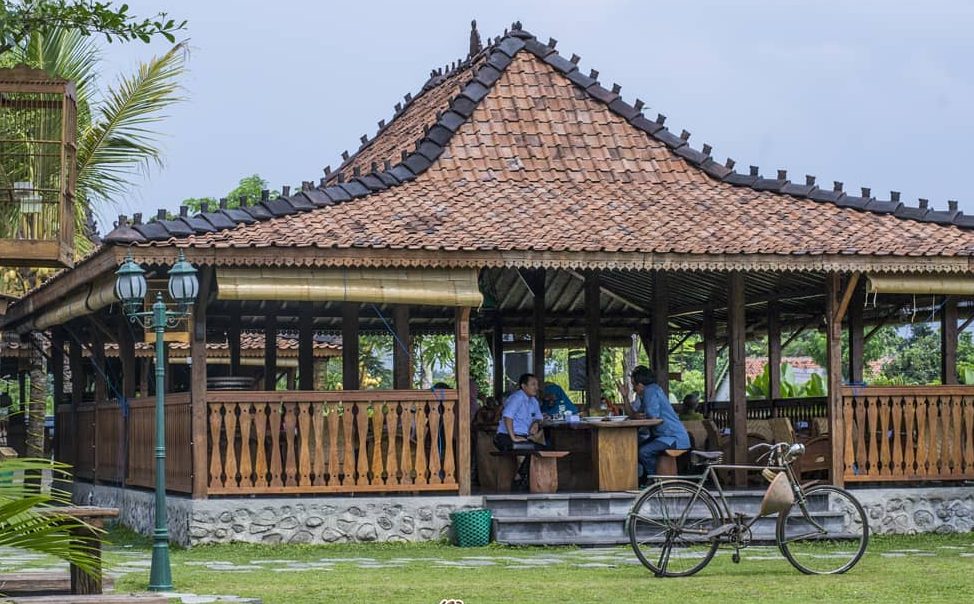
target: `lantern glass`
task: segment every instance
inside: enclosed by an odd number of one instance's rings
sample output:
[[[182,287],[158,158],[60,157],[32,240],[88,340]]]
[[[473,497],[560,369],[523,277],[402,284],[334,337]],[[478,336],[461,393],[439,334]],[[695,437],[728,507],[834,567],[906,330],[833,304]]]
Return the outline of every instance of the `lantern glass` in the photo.
[[[147,292],[147,283],[145,277],[144,270],[129,255],[124,262],[116,272],[116,280],[115,291],[117,298],[127,305],[134,306],[141,302],[144,298]]]
[[[199,287],[196,269],[186,260],[184,254],[180,251],[178,259],[172,268],[169,273],[169,292],[171,299],[181,304],[186,305],[190,304],[196,299]]]

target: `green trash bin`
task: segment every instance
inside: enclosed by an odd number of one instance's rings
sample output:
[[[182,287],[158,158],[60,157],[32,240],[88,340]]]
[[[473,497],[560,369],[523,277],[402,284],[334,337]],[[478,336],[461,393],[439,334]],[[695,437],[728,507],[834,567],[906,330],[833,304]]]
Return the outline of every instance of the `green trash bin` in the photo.
[[[492,521],[492,515],[489,509],[482,508],[455,512],[450,514],[455,544],[460,547],[477,547],[489,545],[490,540]]]

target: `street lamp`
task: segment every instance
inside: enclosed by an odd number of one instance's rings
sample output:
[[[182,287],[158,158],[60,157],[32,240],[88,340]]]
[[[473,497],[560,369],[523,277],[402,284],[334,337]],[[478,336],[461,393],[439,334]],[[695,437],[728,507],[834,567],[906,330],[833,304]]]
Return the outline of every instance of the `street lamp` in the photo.
[[[156,438],[155,524],[149,587],[153,591],[165,591],[173,589],[169,553],[169,541],[166,502],[165,473],[165,411],[164,406],[165,386],[165,351],[164,334],[166,327],[175,327],[179,321],[189,316],[189,310],[198,294],[199,286],[196,269],[186,260],[181,250],[176,263],[169,272],[168,292],[176,307],[169,311],[159,292],[150,311],[139,311],[147,292],[145,271],[135,262],[130,253],[116,272],[115,292],[131,322],[155,331],[155,416]]]

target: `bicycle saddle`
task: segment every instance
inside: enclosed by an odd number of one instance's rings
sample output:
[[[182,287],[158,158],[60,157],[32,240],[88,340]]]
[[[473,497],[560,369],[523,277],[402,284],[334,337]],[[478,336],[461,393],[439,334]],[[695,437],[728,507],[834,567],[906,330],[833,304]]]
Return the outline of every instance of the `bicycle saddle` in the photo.
[[[723,458],[723,451],[699,451],[695,450],[691,452],[691,462],[695,465],[700,465],[720,463]]]

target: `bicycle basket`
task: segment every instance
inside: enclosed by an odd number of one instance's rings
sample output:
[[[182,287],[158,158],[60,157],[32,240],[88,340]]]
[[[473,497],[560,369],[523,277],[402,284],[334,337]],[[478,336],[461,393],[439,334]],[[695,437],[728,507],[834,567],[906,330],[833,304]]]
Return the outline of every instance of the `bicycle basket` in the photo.
[[[795,502],[794,494],[787,476],[784,472],[779,472],[773,479],[763,497],[760,508],[759,516],[765,516],[775,514],[789,509]]]

